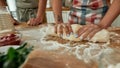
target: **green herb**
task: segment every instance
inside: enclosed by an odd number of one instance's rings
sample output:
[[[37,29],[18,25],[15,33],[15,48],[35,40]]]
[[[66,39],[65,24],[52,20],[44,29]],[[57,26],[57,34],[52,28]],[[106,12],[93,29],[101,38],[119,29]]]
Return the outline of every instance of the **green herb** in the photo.
[[[11,47],[9,49],[7,53],[8,54],[5,54],[1,53],[0,56],[0,68],[19,68],[20,65],[23,64],[28,55],[32,50],[33,47],[29,47],[29,48],[26,47],[27,43],[23,43],[25,44],[22,44],[19,48],[15,49]]]

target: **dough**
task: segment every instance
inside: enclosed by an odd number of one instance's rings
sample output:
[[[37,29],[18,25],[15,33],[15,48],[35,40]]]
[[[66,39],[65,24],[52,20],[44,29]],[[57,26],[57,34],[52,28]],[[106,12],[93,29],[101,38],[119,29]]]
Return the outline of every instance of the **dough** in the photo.
[[[109,33],[106,29],[102,29],[102,30],[98,32],[89,40],[87,41],[98,42],[108,42],[109,40]],[[75,39],[74,34],[71,34],[68,38],[65,33],[64,31],[63,34],[62,38],[67,40],[74,41],[81,41],[80,38],[76,38]],[[60,36],[54,33],[54,27],[52,26],[48,26],[48,30],[47,28],[48,32],[47,30],[48,34],[56,36]],[[76,24],[72,24],[74,25],[71,25],[73,32],[74,33],[76,33],[76,31],[79,31],[77,30],[83,26]]]
[[[110,38],[109,36],[110,36],[108,31],[104,29],[102,29],[102,30],[98,32],[92,37],[90,41],[95,42],[108,42]]]

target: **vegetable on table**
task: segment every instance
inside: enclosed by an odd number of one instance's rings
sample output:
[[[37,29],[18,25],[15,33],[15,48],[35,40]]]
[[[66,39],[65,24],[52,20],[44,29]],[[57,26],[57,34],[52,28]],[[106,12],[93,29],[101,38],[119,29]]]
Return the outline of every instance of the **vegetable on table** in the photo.
[[[11,47],[9,49],[7,53],[8,54],[0,53],[0,68],[19,68],[21,64],[22,65],[24,63],[29,53],[32,51],[33,47],[26,47],[27,43],[23,43],[25,44],[22,44],[19,48],[15,49]]]

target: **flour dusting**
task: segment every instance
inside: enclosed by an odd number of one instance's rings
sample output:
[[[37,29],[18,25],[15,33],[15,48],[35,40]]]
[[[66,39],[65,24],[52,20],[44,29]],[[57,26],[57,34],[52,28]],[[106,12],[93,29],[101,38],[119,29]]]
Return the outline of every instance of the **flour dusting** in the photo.
[[[35,38],[37,41],[36,45],[37,44],[38,46],[38,43],[41,48],[42,46],[42,49],[47,50],[53,51],[55,50],[59,53],[66,53],[66,52],[75,56],[77,59],[82,60],[87,63],[91,62],[91,60],[97,61],[99,64],[101,56],[103,53],[104,55],[109,54],[112,52],[114,52],[112,51],[114,50],[107,46],[111,45],[110,44],[110,41],[109,41],[106,43],[101,44],[89,42],[86,42],[86,44],[73,44],[76,46],[70,46],[70,43],[63,44],[59,43],[56,41],[51,41],[53,40],[47,41],[45,40],[47,35],[51,34],[51,29],[53,32],[51,25],[49,25],[44,27],[43,27],[37,30],[31,30],[32,33],[31,34],[29,30],[28,34],[25,30],[25,32],[20,32],[24,34],[23,35],[35,36]],[[111,68],[109,65],[108,68]],[[120,64],[118,65],[116,66],[120,66]],[[117,35],[116,33],[115,35]],[[35,33],[36,32],[38,33]],[[106,60],[107,62],[107,59]]]

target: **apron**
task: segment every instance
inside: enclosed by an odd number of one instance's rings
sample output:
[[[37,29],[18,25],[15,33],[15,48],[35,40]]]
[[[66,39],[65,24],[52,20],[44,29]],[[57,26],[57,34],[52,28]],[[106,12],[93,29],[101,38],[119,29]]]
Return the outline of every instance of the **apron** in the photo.
[[[72,6],[70,10],[69,17],[69,21],[71,24],[75,23],[83,25],[91,23],[96,24],[98,24],[100,21],[104,16],[108,9],[107,1],[105,0],[73,0],[73,2]]]
[[[22,22],[26,22],[31,18],[35,18],[37,13],[37,8],[38,10],[37,6],[38,8],[38,0],[16,0],[17,12],[18,20]]]

